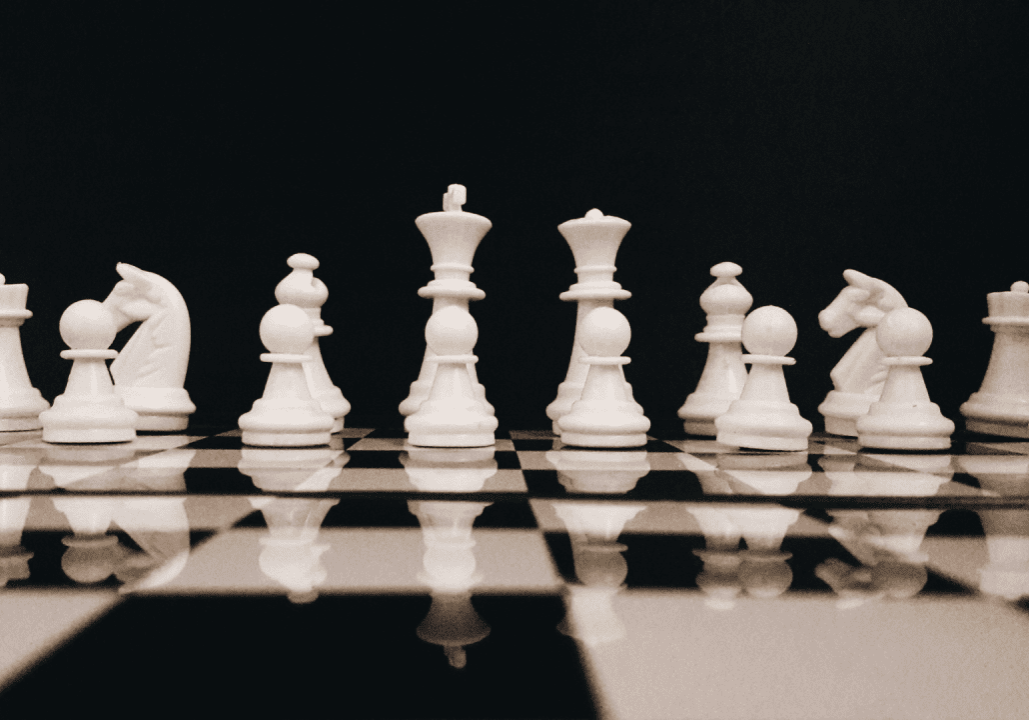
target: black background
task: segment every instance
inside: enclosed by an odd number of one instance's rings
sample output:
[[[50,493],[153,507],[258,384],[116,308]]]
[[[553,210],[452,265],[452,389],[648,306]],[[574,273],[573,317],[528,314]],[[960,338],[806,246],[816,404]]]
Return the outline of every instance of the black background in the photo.
[[[125,261],[169,278],[190,304],[194,343],[187,385],[203,422],[233,422],[261,394],[267,371],[256,329],[293,252],[313,253],[331,293],[322,315],[336,332],[321,343],[331,375],[353,405],[348,425],[398,425],[396,409],[418,372],[431,302],[415,294],[431,277],[429,251],[412,220],[439,208],[448,183],[468,186],[467,210],[490,218],[494,226],[476,252],[474,280],[488,295],[471,309],[479,324],[479,375],[504,427],[547,427],[544,412],[568,366],[575,312],[556,297],[575,280],[571,253],[555,226],[595,207],[633,222],[618,257],[616,278],[634,297],[617,305],[634,326],[627,376],[656,429],[678,426],[676,411],[698,380],[707,348],[691,339],[705,324],[698,300],[715,262],[736,261],[756,304],[786,307],[798,322],[797,365],[786,370],[793,399],[820,430],[816,406],[832,386],[827,375],[853,338],[830,340],[815,317],[845,284],[840,273],[851,267],[888,281],[934,323],[933,365],[924,370],[930,393],[950,418],[981,382],[991,347],[984,296],[1029,276],[1025,257],[1027,9],[1015,2],[760,2],[667,2],[358,4],[322,7],[140,3],[130,6],[4,7],[0,37],[0,273],[30,286],[29,307],[36,315],[21,328],[25,358],[34,383],[50,401],[63,390],[68,371],[57,327],[62,310],[79,298],[103,299],[118,279],[114,264]]]

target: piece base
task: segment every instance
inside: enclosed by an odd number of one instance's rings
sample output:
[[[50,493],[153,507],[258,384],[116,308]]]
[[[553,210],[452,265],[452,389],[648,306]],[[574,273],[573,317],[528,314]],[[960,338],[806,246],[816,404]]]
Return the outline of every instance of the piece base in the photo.
[[[104,428],[100,429],[78,428],[51,428],[43,428],[42,440],[49,443],[62,444],[90,444],[130,442],[136,438],[136,434],[134,428]]]
[[[143,413],[139,413],[139,418],[136,429],[140,431],[163,432],[176,432],[185,430],[188,425],[189,416],[159,415],[148,415]]]
[[[718,434],[713,420],[703,421],[695,421],[686,421],[683,423],[686,434],[690,435],[706,437],[714,437]]]
[[[909,450],[938,450],[949,449],[951,445],[950,437],[930,436],[878,435],[858,435],[858,442],[862,447],[882,449]]]
[[[570,432],[566,431],[560,434],[561,442],[567,445],[582,447],[611,448],[624,448],[645,446],[647,442],[647,437],[645,433],[622,434],[609,434],[605,435]]]
[[[1016,425],[999,422],[992,422],[981,420],[977,420],[966,418],[965,425],[967,431],[976,433],[1026,439],[1029,439],[1029,424],[1020,424]]]
[[[824,416],[825,424],[825,431],[830,434],[845,437],[857,437],[856,420],[852,418],[844,418],[828,416]]]
[[[808,450],[808,437],[780,437],[721,432],[716,437],[717,442],[724,445],[763,450],[792,451]]]
[[[282,433],[245,430],[242,433],[242,441],[244,445],[263,447],[307,447],[325,445],[329,444],[331,437],[330,433],[326,431]]]
[[[411,445],[418,447],[443,447],[466,448],[485,447],[495,445],[495,437],[493,433],[480,433],[444,434],[418,433],[410,433],[407,442]]]
[[[0,418],[0,432],[6,432],[36,430],[41,429],[42,425],[38,418],[38,414],[34,416]]]

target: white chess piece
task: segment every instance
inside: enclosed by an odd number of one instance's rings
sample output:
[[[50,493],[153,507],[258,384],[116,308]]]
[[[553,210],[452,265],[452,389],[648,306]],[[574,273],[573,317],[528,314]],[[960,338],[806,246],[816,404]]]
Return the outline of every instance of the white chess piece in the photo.
[[[109,349],[117,334],[114,317],[100,302],[93,300],[81,300],[69,306],[62,315],[59,326],[61,337],[71,349],[62,351],[61,358],[74,360],[65,393],[57,397],[52,408],[41,413],[39,418],[43,428],[42,440],[53,443],[107,443],[132,441],[136,436],[137,413],[126,407],[122,398],[116,393],[105,360],[117,357],[118,353]]]
[[[285,304],[274,307],[263,316],[259,331],[262,342],[269,352],[261,355],[260,360],[271,363],[268,380],[262,397],[254,403],[252,410],[239,418],[239,426],[242,431],[242,443],[249,445],[272,447],[302,447],[328,444],[334,420],[311,395],[302,365],[310,359],[306,352],[314,337],[314,326],[307,314],[297,306]]]
[[[717,433],[713,420],[726,412],[733,401],[739,398],[746,380],[747,370],[742,359],[741,330],[745,315],[754,299],[736,278],[743,270],[738,264],[724,261],[711,268],[711,275],[718,279],[700,296],[700,303],[707,315],[707,323],[703,331],[695,336],[696,341],[709,344],[707,359],[698,384],[677,413],[684,422],[685,433],[693,435],[714,437]]]
[[[479,243],[493,225],[486,217],[464,211],[462,207],[466,201],[466,188],[459,184],[451,184],[443,198],[443,211],[424,214],[415,219],[416,225],[428,243],[433,262],[430,268],[435,278],[418,291],[419,297],[433,297],[432,315],[452,305],[468,311],[470,301],[483,299],[486,294],[469,279],[473,269],[471,263]],[[437,368],[431,347],[427,347],[417,380],[411,384],[409,396],[399,406],[400,413],[406,417],[414,414],[429,395]],[[494,415],[494,408],[486,400],[484,387],[478,382],[474,364],[470,364],[467,369],[475,393],[487,414]]]
[[[607,216],[597,209],[592,209],[582,218],[573,219],[559,225],[558,229],[569,245],[576,263],[577,282],[559,296],[562,301],[577,301],[576,326],[570,362],[565,379],[558,387],[557,397],[545,410],[552,423],[553,433],[560,434],[558,420],[570,411],[574,403],[580,398],[589,368],[582,360],[587,355],[580,343],[580,328],[585,317],[599,307],[613,308],[613,301],[631,298],[631,294],[613,279],[616,269],[614,262],[621,242],[631,226],[627,220],[612,216]],[[631,389],[627,386],[629,397],[633,404]],[[638,410],[642,415],[643,409],[636,404]]]
[[[880,397],[887,374],[884,356],[875,339],[875,328],[888,311],[908,306],[901,294],[887,283],[848,268],[843,274],[848,284],[818,316],[820,326],[833,338],[838,338],[861,326],[864,330],[830,373],[834,387],[817,409],[824,416],[826,432],[847,437],[857,437],[856,420],[867,413],[870,405]]]
[[[955,429],[954,423],[942,415],[939,406],[931,402],[921,371],[921,366],[931,364],[931,360],[923,356],[931,344],[933,333],[931,324],[924,314],[912,308],[899,308],[888,313],[879,324],[876,331],[876,338],[880,348],[888,356],[884,361],[890,370],[879,400],[870,406],[868,414],[857,420],[858,441],[861,446],[888,449],[946,449],[950,447],[950,437]]]
[[[178,290],[163,277],[125,263],[117,263],[116,270],[122,278],[103,302],[104,307],[112,314],[117,332],[135,322],[142,322],[109,367],[116,393],[124,400],[126,406],[138,413],[137,429],[152,431],[180,431],[186,429],[189,416],[197,410],[184,387],[190,351],[190,320],[186,304]]]
[[[795,345],[797,334],[797,324],[786,310],[773,306],[765,306],[750,313],[744,322],[742,330],[742,341],[749,354],[742,359],[752,365],[740,398],[732,403],[728,411],[715,420],[718,442],[727,445],[758,449],[791,451],[806,450],[813,427],[809,421],[800,416],[798,408],[790,401],[783,371],[783,365],[793,365],[795,360],[785,356]]]
[[[495,444],[495,431],[498,425],[497,419],[486,412],[472,384],[467,367],[478,361],[473,352],[478,333],[474,319],[464,308],[453,305],[437,311],[430,318],[426,326],[425,335],[428,346],[432,352],[431,361],[438,365],[429,395],[416,412],[405,419],[405,428],[409,435],[408,441],[411,445],[426,447],[483,447]]]
[[[573,404],[571,410],[557,421],[562,442],[568,445],[605,448],[638,447],[645,445],[650,423],[628,392],[621,366],[631,361],[622,355],[631,341],[631,328],[623,314],[611,307],[601,307],[591,311],[579,325],[579,343],[585,354],[581,360],[588,368],[580,399]]]
[[[982,386],[959,408],[966,421],[966,428],[973,432],[1029,439],[1029,283],[1020,281],[1013,284],[1009,292],[988,293],[987,297],[989,316],[983,320],[995,334],[992,352]]]
[[[334,385],[327,371],[320,349],[319,338],[329,336],[334,330],[321,319],[321,308],[328,299],[328,290],[323,281],[313,276],[313,271],[319,267],[319,261],[311,255],[299,253],[288,257],[287,264],[293,271],[278,284],[275,290],[275,296],[279,303],[295,305],[306,311],[314,326],[314,338],[305,352],[310,359],[302,365],[311,395],[319,402],[322,410],[334,417],[333,434],[344,428],[344,418],[352,409],[339,387]]]
[[[50,406],[37,389],[32,386],[25,364],[20,336],[20,326],[33,314],[26,309],[28,286],[24,284],[7,285],[4,277],[0,274],[0,377],[3,381],[0,385],[0,431],[34,430],[41,427],[38,417],[41,412],[47,410]]]

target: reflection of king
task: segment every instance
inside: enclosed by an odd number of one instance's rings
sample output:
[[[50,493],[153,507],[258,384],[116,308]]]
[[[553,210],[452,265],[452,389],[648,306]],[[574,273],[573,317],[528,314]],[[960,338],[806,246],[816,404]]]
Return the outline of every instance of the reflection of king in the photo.
[[[113,314],[119,331],[136,322],[142,323],[110,366],[116,390],[127,406],[139,414],[138,430],[165,431],[180,431],[186,429],[188,418],[196,409],[184,387],[190,348],[190,324],[187,306],[178,290],[163,277],[120,262],[116,268],[122,278],[102,304]]]

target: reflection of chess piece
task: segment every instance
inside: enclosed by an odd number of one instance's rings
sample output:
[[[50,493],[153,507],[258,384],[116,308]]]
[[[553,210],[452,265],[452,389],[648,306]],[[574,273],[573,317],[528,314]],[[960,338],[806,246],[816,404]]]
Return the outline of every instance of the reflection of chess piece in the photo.
[[[495,457],[495,448],[491,446],[479,448],[447,448],[443,449],[431,448],[421,448],[408,445],[400,456],[400,462],[404,467],[413,486],[422,492],[476,492],[482,489],[485,482],[496,474],[498,466]]]
[[[190,351],[190,320],[186,304],[178,290],[165,278],[124,263],[117,263],[116,270],[122,278],[102,304],[111,314],[119,332],[133,323],[141,323],[109,368],[116,390],[128,408],[138,413],[137,429],[153,431],[180,431],[186,429],[189,416],[197,410],[184,387]]]
[[[987,295],[989,316],[983,320],[995,334],[992,352],[982,386],[959,408],[966,421],[966,429],[974,432],[1029,439],[1029,283],[1022,281],[1013,284],[1009,292],[994,292]]]
[[[23,580],[28,578],[30,574],[28,562],[34,555],[21,545],[21,539],[31,502],[31,497],[16,497],[18,498],[0,499],[0,588],[4,587],[10,580]]]
[[[1021,508],[978,509],[985,535],[989,561],[987,565],[980,569],[980,589],[985,593],[1002,597],[1014,601],[1029,596],[1029,510]]]
[[[434,501],[408,501],[409,509],[418,519],[422,529],[425,552],[423,559],[423,570],[417,577],[432,589],[433,602],[428,615],[417,630],[418,638],[442,646],[452,667],[463,668],[467,661],[465,647],[481,640],[489,634],[489,629],[474,610],[471,601],[471,589],[482,580],[476,571],[475,544],[472,527],[474,520],[490,503]]]
[[[124,548],[120,545],[116,536],[108,534],[118,500],[114,498],[54,497],[54,507],[66,516],[73,532],[72,536],[63,538],[62,542],[68,547],[62,559],[62,568],[70,579],[83,584],[101,583],[113,574],[124,554]]]
[[[643,451],[618,451],[561,449],[546,452],[546,459],[557,468],[560,483],[571,493],[600,493],[623,494],[633,489],[640,478],[649,473],[651,468],[647,453]]]
[[[930,401],[920,367],[933,362],[924,356],[932,341],[932,326],[923,314],[911,308],[901,308],[889,312],[877,326],[876,337],[879,346],[887,356],[883,361],[889,368],[888,376],[879,400],[871,405],[867,414],[857,420],[858,442],[865,447],[896,449],[945,449],[950,447],[950,437],[955,428],[954,423],[943,416],[938,405]]]
[[[175,448],[151,455],[145,455],[118,468],[122,479],[120,487],[132,490],[170,492],[186,492],[185,473],[196,454],[196,450],[185,448]]]
[[[321,526],[328,512],[339,500],[264,496],[250,499],[251,505],[262,512],[268,531],[259,541],[262,547],[258,565],[265,575],[287,588],[289,601],[299,604],[313,602],[318,596],[317,587],[325,581],[327,575],[320,558],[330,545],[317,542]],[[266,491],[323,492],[343,470],[335,464],[325,467],[338,452],[323,448],[286,449],[282,448],[245,448],[238,469],[252,478],[256,486]]]
[[[448,307],[456,307],[468,311],[469,301],[483,299],[486,294],[469,279],[474,269],[471,264],[477,247],[492,225],[488,218],[462,210],[466,199],[466,187],[452,183],[443,197],[443,211],[424,214],[416,218],[415,223],[429,245],[433,263],[430,269],[434,274],[434,279],[418,291],[419,297],[433,297],[432,315]],[[411,384],[409,396],[400,404],[400,413],[406,417],[415,413],[429,396],[438,366],[433,360],[435,353],[431,346],[427,346],[418,378]],[[478,381],[474,364],[468,363],[466,368],[473,393],[481,405],[482,412],[493,416],[494,409],[486,400],[484,387]]]
[[[116,337],[116,326],[112,315],[99,301],[83,300],[70,305],[61,316],[60,334],[70,349],[61,352],[61,358],[74,360],[65,393],[57,397],[52,408],[41,413],[39,418],[43,428],[43,441],[55,443],[101,443],[126,442],[134,439],[138,417],[116,393],[105,361],[118,355],[116,351],[108,349]]]
[[[173,497],[129,497],[120,500],[114,507],[113,519],[129,536],[140,549],[139,552],[124,546],[114,574],[122,583],[133,583],[131,590],[159,587],[169,582],[180,574],[187,564],[190,552],[190,530],[185,508],[185,496]]]
[[[452,667],[460,669],[466,666],[467,659],[466,647],[479,642],[489,635],[490,628],[477,613],[472,605],[470,593],[433,593],[430,611],[416,630],[417,636],[424,641],[442,646],[449,663]]]
[[[718,279],[700,296],[700,304],[707,314],[707,324],[702,332],[695,336],[696,341],[709,344],[707,360],[695,391],[689,395],[678,413],[688,434],[714,437],[717,433],[714,423],[715,418],[725,413],[733,401],[739,398],[746,380],[747,372],[742,358],[741,331],[745,315],[754,299],[736,278],[743,271],[740,266],[730,262],[723,262],[711,268],[711,274]]]
[[[867,414],[870,404],[879,399],[887,374],[887,368],[883,361],[885,357],[876,340],[876,327],[889,310],[907,306],[904,298],[889,284],[853,270],[846,270],[843,275],[848,284],[830,304],[818,314],[819,325],[833,338],[840,338],[858,327],[865,328],[830,374],[834,386],[818,409],[825,419],[826,433],[857,438],[856,419]]]
[[[321,309],[328,298],[328,290],[323,281],[313,276],[313,271],[319,267],[319,261],[311,255],[300,253],[289,256],[287,263],[293,271],[275,287],[275,297],[280,304],[290,304],[301,308],[310,318],[314,327],[314,336],[310,345],[305,352],[311,358],[302,365],[311,395],[320,405],[323,411],[335,418],[331,432],[336,433],[343,429],[345,416],[350,412],[351,406],[338,387],[334,385],[326,369],[320,349],[319,338],[329,336],[334,330],[321,319]]]
[[[32,385],[26,369],[20,335],[20,327],[32,314],[26,307],[28,286],[24,284],[7,285],[4,277],[0,274],[0,349],[0,376],[5,381],[0,389],[0,431],[34,430],[42,427],[37,416],[47,409],[51,406]]]
[[[616,268],[614,263],[621,241],[632,225],[627,221],[613,216],[605,216],[600,210],[592,209],[582,218],[570,220],[558,226],[558,230],[569,244],[576,263],[577,282],[559,296],[562,301],[577,301],[576,326],[570,363],[565,380],[559,385],[557,397],[546,409],[547,416],[553,421],[553,433],[560,434],[559,419],[570,412],[574,403],[580,399],[589,367],[581,361],[589,354],[581,345],[580,331],[583,320],[596,308],[612,308],[614,300],[628,299],[632,295],[613,279]],[[631,388],[626,385],[626,395],[632,400]],[[621,368],[617,368],[619,375],[624,379]]]
[[[794,347],[797,336],[797,325],[787,311],[774,306],[765,306],[750,313],[742,325],[742,341],[749,354],[742,359],[752,365],[740,398],[732,402],[728,411],[715,420],[718,442],[727,445],[758,449],[796,451],[807,450],[812,424],[800,416],[798,408],[790,400],[783,371],[783,365],[792,365],[795,361],[785,355]]]
[[[778,551],[753,551],[749,550],[742,554],[742,564],[739,570],[739,579],[748,595],[763,598],[771,598],[778,597],[792,585],[793,573],[787,561],[792,557],[791,553]]]
[[[558,629],[592,647],[624,637],[625,629],[613,606],[613,599],[623,587],[628,573],[628,566],[622,553],[628,548],[617,541],[627,522],[645,509],[645,505],[639,504],[555,501],[551,505],[568,530],[571,543],[576,577],[584,587],[576,586],[570,587],[566,600],[569,610]]]
[[[741,494],[786,495],[794,493],[800,485],[811,477],[813,472],[808,462],[808,453],[801,451],[771,455],[746,455],[724,454],[718,457],[718,468],[731,479],[729,483],[733,492]]]
[[[121,465],[135,456],[135,452],[130,445],[98,445],[81,446],[63,445],[48,446],[39,465],[40,472],[51,477],[56,487],[80,490],[90,489],[101,490],[110,490],[118,487],[118,479],[121,473]]]

